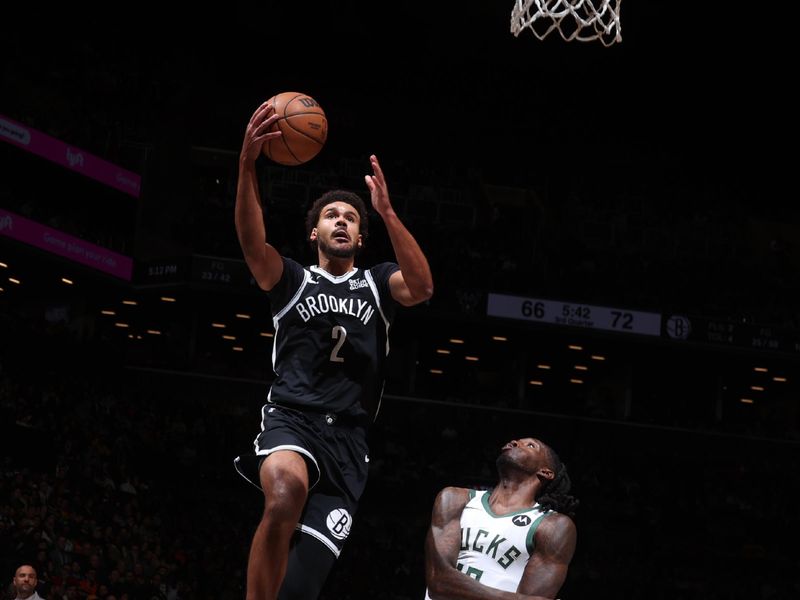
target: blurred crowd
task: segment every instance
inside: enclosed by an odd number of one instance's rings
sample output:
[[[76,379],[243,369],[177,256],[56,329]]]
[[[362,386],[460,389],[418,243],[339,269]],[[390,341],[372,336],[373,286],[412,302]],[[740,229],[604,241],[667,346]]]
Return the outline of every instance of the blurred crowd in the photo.
[[[800,248],[797,244],[800,215],[796,206],[777,197],[770,179],[712,169],[688,147],[670,154],[586,136],[579,145],[561,141],[554,154],[534,144],[515,158],[454,148],[453,155],[432,163],[400,148],[381,154],[395,206],[429,256],[437,281],[436,305],[469,313],[478,310],[487,291],[515,293],[595,304],[721,317],[800,329]],[[0,187],[3,206],[129,255],[201,254],[242,258],[232,223],[238,147],[249,106],[242,97],[240,127],[234,115],[202,115],[220,89],[190,102],[192,79],[203,80],[200,68],[179,79],[167,75],[193,65],[179,45],[162,56],[115,45],[99,56],[92,44],[76,38],[69,57],[47,56],[47,69],[40,69],[41,53],[15,46],[2,74],[9,90],[3,111],[12,118],[143,175],[143,195],[139,202],[110,199],[96,186],[88,193],[71,194],[57,174],[16,182],[11,178]],[[339,143],[306,167],[284,168],[264,162],[262,184],[273,241],[286,253],[301,258],[306,250],[302,230],[303,209],[325,189],[341,186],[366,195],[363,180],[369,158]],[[390,254],[378,223],[365,259]],[[341,106],[330,115],[346,131],[353,107]],[[20,150],[10,146],[3,149],[17,173]],[[542,140],[560,140],[559,132],[540,124]],[[556,151],[566,146],[574,154],[572,162],[563,161]],[[210,61],[223,60],[211,51]],[[81,89],[96,92],[84,98]],[[202,117],[203,128],[192,125]]]
[[[371,435],[371,478],[349,542],[327,584],[324,599],[418,600],[424,594],[423,543],[434,496],[443,485],[486,487],[493,483],[495,453],[507,439],[532,434],[551,443],[568,465],[580,506],[577,517],[579,544],[562,598],[785,599],[800,593],[796,576],[800,563],[792,548],[800,529],[796,507],[800,450],[796,442],[653,427],[497,407],[393,398],[387,400]],[[3,443],[0,497],[0,564],[9,579],[19,564],[33,564],[38,571],[40,595],[51,600],[175,600],[241,598],[250,531],[261,509],[261,497],[233,471],[232,458],[251,447],[266,389],[263,385],[135,371],[122,367],[112,348],[75,343],[73,339],[6,319],[2,338],[18,340],[13,348],[5,344],[0,361],[0,419]]]
[[[748,203],[718,199],[686,184],[686,189],[660,193],[657,172],[649,189],[635,193],[611,192],[598,184],[566,195],[564,189],[506,188],[486,181],[482,173],[454,170],[436,177],[399,162],[385,166],[397,210],[428,255],[438,286],[431,306],[475,317],[484,310],[486,295],[493,292],[673,314],[686,314],[800,330],[800,249],[797,245],[800,223],[796,214],[783,214],[778,210],[751,211]],[[2,208],[126,255],[148,259],[197,254],[242,259],[232,219],[236,183],[235,156],[226,156],[224,170],[196,166],[191,172],[191,199],[164,206],[160,201],[114,198],[98,184],[68,175],[63,168],[38,160],[36,168],[47,170],[47,177],[6,180],[0,188]],[[285,254],[306,261],[312,260],[303,230],[304,209],[324,188],[310,183],[292,184],[300,190],[292,196],[282,179],[298,179],[284,168],[264,168],[263,188],[271,242]],[[372,233],[361,263],[394,259],[378,217],[373,215]],[[358,178],[335,174],[336,168],[322,178],[326,185],[364,191]],[[19,150],[4,148],[9,163],[21,171]],[[78,203],[64,202],[65,185],[83,198]],[[340,161],[343,173],[353,169],[353,159]],[[676,208],[673,196],[693,199]]]

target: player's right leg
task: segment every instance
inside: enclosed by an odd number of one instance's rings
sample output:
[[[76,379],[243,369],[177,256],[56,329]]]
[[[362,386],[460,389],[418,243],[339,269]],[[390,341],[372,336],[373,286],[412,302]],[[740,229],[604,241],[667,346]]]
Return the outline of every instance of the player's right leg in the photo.
[[[293,450],[279,450],[268,455],[261,464],[259,474],[261,487],[265,496],[264,512],[252,540],[247,569],[247,600],[272,600],[276,598],[286,572],[291,540],[308,495],[309,481],[308,471],[304,457]]]

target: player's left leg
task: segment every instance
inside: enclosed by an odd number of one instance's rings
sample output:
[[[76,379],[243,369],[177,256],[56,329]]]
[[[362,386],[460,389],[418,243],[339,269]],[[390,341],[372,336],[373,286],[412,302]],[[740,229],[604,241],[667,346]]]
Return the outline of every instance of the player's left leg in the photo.
[[[325,545],[313,537],[298,531],[295,535],[289,555],[288,566],[277,600],[306,600],[318,598],[326,579],[336,560],[334,553]]]

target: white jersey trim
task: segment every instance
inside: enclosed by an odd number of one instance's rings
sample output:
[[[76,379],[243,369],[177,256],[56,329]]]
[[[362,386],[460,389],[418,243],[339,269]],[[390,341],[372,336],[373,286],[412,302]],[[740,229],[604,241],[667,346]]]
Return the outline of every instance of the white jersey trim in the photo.
[[[335,276],[318,266],[311,266],[310,270],[317,274],[322,276],[334,283],[340,283],[348,279],[358,272],[358,268],[354,267],[351,271],[339,276]]]
[[[271,448],[261,449],[258,448],[258,435],[254,441],[255,455],[265,457],[277,451],[290,450],[298,453],[308,458],[314,464],[317,473],[317,477],[313,482],[309,482],[309,491],[320,481],[320,468],[314,456],[306,449],[300,446],[288,444],[276,446]],[[240,457],[237,457],[234,462],[237,472],[247,481],[260,490],[262,490],[260,482],[254,482],[241,471],[239,467]],[[265,405],[262,409],[262,415],[264,409],[269,405]],[[261,428],[263,432],[263,417]]]
[[[323,534],[312,528],[301,523],[296,526],[297,530],[307,534],[315,538],[321,542],[338,558],[340,554],[339,549]]]
[[[256,489],[261,490],[261,487],[254,482],[248,477],[243,473],[240,467],[240,463],[241,457],[236,457],[234,460],[234,465],[238,474],[243,477],[246,481],[255,487]]]
[[[380,296],[378,292],[377,287],[370,271],[366,270],[364,274],[370,288],[375,298],[377,307],[385,326],[386,332],[386,355],[388,356],[390,347],[389,344],[389,334],[390,324],[385,315],[382,309],[382,305],[380,300]]]
[[[382,305],[380,300],[380,296],[370,270],[366,270],[364,273],[365,278],[376,301],[376,306],[385,326],[386,347],[385,348],[386,356],[388,356],[390,349],[389,332],[390,328],[390,324],[385,315],[382,309]],[[384,379],[378,399],[373,422],[376,420],[381,408],[383,395],[385,387],[385,379]]]
[[[279,321],[297,302],[311,278],[310,272],[304,269],[304,279],[296,292],[290,300],[273,318],[273,324],[274,332],[273,336],[272,353],[271,357],[273,370],[277,375],[276,366],[277,343],[279,338]],[[271,400],[271,387],[268,396],[268,400]]]
[[[304,269],[304,277],[303,281],[294,295],[291,299],[273,318],[273,322],[277,328],[277,323],[291,308],[297,301],[311,278],[310,273]]]

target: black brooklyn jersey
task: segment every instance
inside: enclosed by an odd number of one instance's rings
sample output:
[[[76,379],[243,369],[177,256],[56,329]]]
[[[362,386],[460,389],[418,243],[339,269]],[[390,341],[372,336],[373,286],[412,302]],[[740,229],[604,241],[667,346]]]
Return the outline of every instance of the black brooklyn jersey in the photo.
[[[389,350],[388,333],[398,303],[391,296],[388,283],[390,275],[400,268],[394,263],[381,263],[367,270],[356,268],[341,276],[335,276],[316,266],[305,268],[293,260],[283,257],[283,276],[269,293],[275,330],[272,360],[276,377],[270,390],[269,401],[280,404],[309,407],[314,410],[374,418],[377,414],[383,389],[385,363]]]

